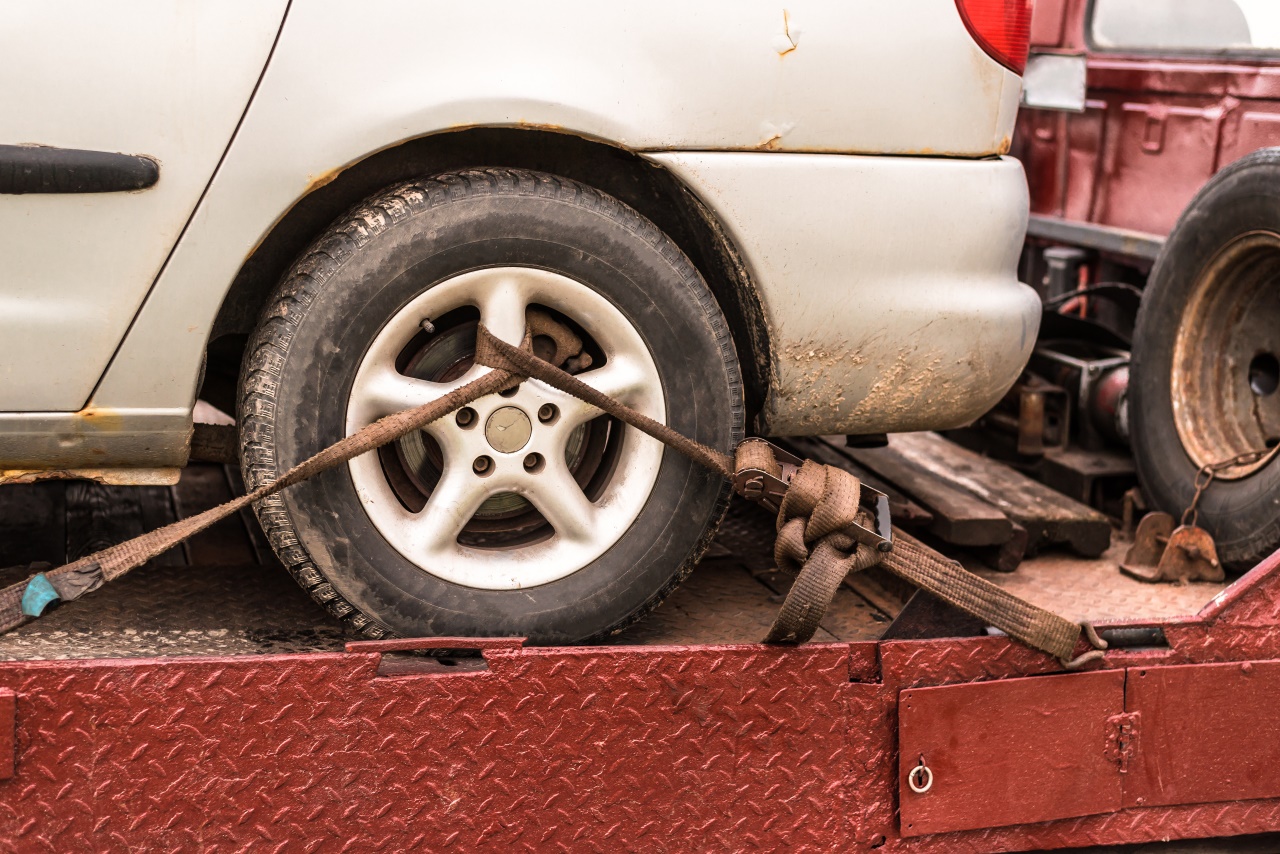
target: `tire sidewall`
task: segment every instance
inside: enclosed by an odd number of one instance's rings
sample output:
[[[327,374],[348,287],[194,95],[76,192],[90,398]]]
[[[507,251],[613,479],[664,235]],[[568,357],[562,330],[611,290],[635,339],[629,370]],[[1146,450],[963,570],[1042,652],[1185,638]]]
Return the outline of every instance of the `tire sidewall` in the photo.
[[[346,401],[363,354],[385,323],[421,292],[458,274],[493,266],[530,266],[566,275],[600,293],[632,323],[651,352],[662,381],[669,424],[682,433],[726,451],[741,435],[741,402],[735,361],[725,358],[724,341],[706,318],[706,286],[677,248],[626,208],[634,220],[569,199],[501,192],[454,200],[413,210],[371,236],[336,267],[296,325],[281,369],[275,404],[277,470],[282,471],[345,436]],[[282,500],[303,547],[319,571],[345,600],[398,636],[475,634],[479,626],[492,635],[525,636],[539,642],[568,642],[601,635],[621,624],[676,581],[673,577],[721,511],[725,481],[667,448],[648,503],[626,533],[600,558],[563,579],[528,589],[492,591],[455,585],[416,567],[385,541],[365,514],[345,465],[285,492]]]

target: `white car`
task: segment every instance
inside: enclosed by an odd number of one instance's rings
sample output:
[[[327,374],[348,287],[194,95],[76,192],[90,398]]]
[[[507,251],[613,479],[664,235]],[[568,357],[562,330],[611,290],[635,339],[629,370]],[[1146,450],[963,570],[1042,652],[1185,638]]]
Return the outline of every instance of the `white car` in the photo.
[[[44,0],[7,5],[0,38],[0,330],[0,467],[7,482],[62,476],[125,484],[172,483],[187,460],[197,398],[237,415],[246,480],[256,485],[378,417],[431,399],[486,370],[471,363],[477,321],[517,343],[531,307],[579,334],[584,348],[562,364],[589,384],[701,441],[729,451],[744,435],[864,434],[952,427],[980,416],[1016,381],[1036,337],[1040,303],[1014,273],[1029,207],[1023,171],[1007,152],[1026,58],[1030,0],[596,2],[249,0]],[[651,610],[698,562],[727,504],[728,484],[645,436],[536,381],[531,381],[261,504],[257,514],[277,553],[302,586],[360,635],[524,635],[545,643],[604,637]]]

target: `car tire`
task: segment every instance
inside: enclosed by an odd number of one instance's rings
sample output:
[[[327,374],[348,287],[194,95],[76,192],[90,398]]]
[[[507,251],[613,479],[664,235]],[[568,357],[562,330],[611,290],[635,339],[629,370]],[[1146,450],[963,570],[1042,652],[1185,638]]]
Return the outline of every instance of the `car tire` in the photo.
[[[1163,248],[1146,286],[1137,319],[1131,369],[1132,445],[1143,492],[1155,506],[1178,517],[1192,504],[1199,468],[1247,452],[1274,446],[1280,435],[1280,393],[1276,389],[1280,350],[1280,290],[1271,285],[1265,271],[1280,263],[1280,149],[1255,152],[1223,170],[1204,187],[1186,209]],[[1215,538],[1220,560],[1231,569],[1247,569],[1280,546],[1280,460],[1231,467],[1217,477],[1199,501],[1197,522]]]
[[[395,359],[395,382],[415,391],[485,371],[467,361],[474,347],[475,314],[502,313],[504,302],[493,295],[504,287],[580,332],[601,368],[574,367],[585,382],[632,365],[631,394],[677,431],[728,453],[743,436],[744,408],[739,367],[726,321],[700,274],[675,244],[635,210],[581,183],[532,171],[481,168],[403,183],[372,197],[327,230],[293,266],[270,299],[244,357],[240,389],[241,461],[250,489],[266,482],[380,415],[385,404],[364,379]],[[426,430],[257,503],[256,513],[277,555],[304,589],[361,637],[521,636],[542,644],[581,642],[614,634],[652,609],[694,569],[722,517],[730,494],[726,480],[606,416],[583,415],[568,398],[559,404],[585,421],[546,438],[550,454],[524,454],[525,480],[513,461],[540,439],[549,388],[527,380],[508,402],[495,396],[475,402],[472,424],[452,415]],[[434,495],[440,507],[459,508],[475,498],[482,455],[512,488],[483,498],[474,515],[434,539],[421,534]],[[533,435],[523,452],[505,453],[513,441],[492,429],[500,409]],[[585,506],[594,526],[585,530],[563,507]],[[565,498],[577,482],[591,507]],[[503,450],[462,458],[499,439]],[[418,331],[415,309],[436,304]]]

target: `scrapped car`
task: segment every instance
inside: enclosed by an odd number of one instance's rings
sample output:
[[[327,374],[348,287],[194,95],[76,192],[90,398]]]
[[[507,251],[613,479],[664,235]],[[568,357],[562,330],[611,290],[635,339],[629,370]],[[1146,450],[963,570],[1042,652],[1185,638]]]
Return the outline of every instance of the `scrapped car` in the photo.
[[[701,442],[729,451],[748,431],[762,435],[873,434],[960,426],[985,412],[1017,380],[1036,338],[1040,302],[1015,276],[1029,206],[1023,170],[1007,153],[1027,50],[1031,0],[914,0],[889,4],[839,2],[475,3],[230,0],[220,2],[52,0],[10,8],[0,38],[0,67],[11,84],[0,97],[0,463],[9,482],[62,476],[123,484],[171,483],[188,458],[196,400],[236,414],[244,479],[256,486],[377,418],[436,398],[487,370],[472,363],[477,323],[518,344],[533,313],[583,341],[560,365],[589,385]],[[360,635],[519,635],[550,643],[605,637],[652,609],[697,563],[727,505],[728,484],[644,435],[537,381],[529,381],[259,504],[256,513],[280,560],[309,593]]]

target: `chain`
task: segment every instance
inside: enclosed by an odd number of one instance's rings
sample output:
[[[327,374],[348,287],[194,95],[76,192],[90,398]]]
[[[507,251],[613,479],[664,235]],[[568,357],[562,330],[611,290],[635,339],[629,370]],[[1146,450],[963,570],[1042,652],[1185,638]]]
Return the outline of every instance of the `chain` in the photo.
[[[1203,495],[1215,479],[1218,473],[1229,468],[1260,463],[1264,465],[1270,462],[1280,451],[1280,443],[1269,449],[1252,451],[1237,455],[1229,459],[1205,465],[1198,470],[1195,479],[1195,492],[1192,500],[1182,515],[1181,526],[1195,526],[1198,519],[1198,505]]]

